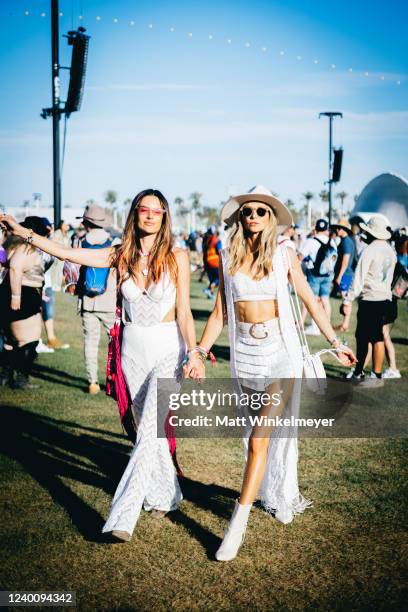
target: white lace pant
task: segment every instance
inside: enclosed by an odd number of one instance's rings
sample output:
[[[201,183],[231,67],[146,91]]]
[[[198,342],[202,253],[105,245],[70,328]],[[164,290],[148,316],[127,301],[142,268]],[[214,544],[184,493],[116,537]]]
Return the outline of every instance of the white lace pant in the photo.
[[[122,346],[122,366],[132,399],[132,407],[137,425],[137,438],[127,466],[117,488],[112,503],[109,516],[102,531],[122,530],[132,534],[143,505],[145,510],[157,509],[167,511],[176,509],[182,496],[166,437],[158,437],[156,428],[162,426],[169,406],[159,406],[159,417],[157,401],[157,378],[171,379],[170,383],[175,392],[179,390],[181,369],[180,365],[185,353],[185,345],[176,321],[172,321],[144,327],[133,324],[125,325]]]
[[[275,379],[287,379],[286,383],[293,379],[293,388],[290,395],[290,399],[284,410],[283,417],[298,416],[301,390],[301,379],[294,379],[294,370],[280,331],[277,317],[252,330],[258,336],[269,334],[264,338],[253,338],[250,332],[251,324],[238,322],[235,360],[237,375],[241,385],[262,393]],[[302,496],[299,490],[297,473],[298,455],[297,428],[283,428],[275,427],[271,434],[269,443],[266,470],[258,494],[261,504],[269,511],[288,511],[296,514],[304,511],[312,503]],[[245,455],[247,457],[250,434],[254,435],[249,426],[243,439]]]

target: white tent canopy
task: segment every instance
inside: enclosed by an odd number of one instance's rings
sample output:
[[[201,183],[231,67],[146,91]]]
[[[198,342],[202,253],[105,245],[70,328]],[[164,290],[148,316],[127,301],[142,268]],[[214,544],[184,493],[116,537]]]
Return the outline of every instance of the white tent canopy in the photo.
[[[364,216],[376,213],[384,215],[388,220],[391,227],[395,229],[408,225],[408,184],[407,180],[400,176],[390,173],[384,173],[371,180],[363,189],[350,216],[360,216],[365,212]]]

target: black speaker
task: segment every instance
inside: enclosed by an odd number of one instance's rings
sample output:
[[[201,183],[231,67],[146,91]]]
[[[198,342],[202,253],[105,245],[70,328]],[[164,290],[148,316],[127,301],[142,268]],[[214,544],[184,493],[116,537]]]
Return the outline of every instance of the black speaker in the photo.
[[[343,149],[341,148],[339,149],[334,149],[334,157],[332,175],[331,182],[332,182],[336,183],[340,181],[342,164],[343,153]]]
[[[77,28],[79,30],[67,32],[68,44],[73,46],[70,73],[70,79],[67,99],[64,110],[67,115],[80,109],[83,95],[85,80],[89,42],[89,36],[84,34],[85,28]]]

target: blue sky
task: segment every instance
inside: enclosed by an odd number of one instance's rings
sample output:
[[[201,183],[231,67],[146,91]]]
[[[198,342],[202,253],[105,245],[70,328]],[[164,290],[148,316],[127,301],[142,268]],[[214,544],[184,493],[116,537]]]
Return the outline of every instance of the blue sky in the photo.
[[[300,204],[303,191],[320,192],[327,177],[328,120],[318,119],[318,111],[335,110],[344,112],[344,119],[335,123],[335,143],[345,149],[342,180],[337,188],[350,194],[349,203],[371,178],[387,170],[408,176],[408,55],[406,29],[408,6],[403,0],[378,1],[345,0],[331,4],[321,1],[217,1],[195,2],[60,0],[60,33],[82,24],[91,36],[86,88],[82,109],[69,118],[63,181],[63,203],[80,207],[89,197],[100,201],[106,189],[118,190],[120,202],[148,186],[160,187],[170,200],[177,196],[187,198],[192,191],[202,192],[204,205],[217,205],[232,192],[244,191],[257,182]],[[0,101],[0,204],[18,205],[39,191],[47,204],[52,199],[51,122],[40,119],[41,108],[50,105],[50,25],[48,0],[2,0],[0,7],[2,42],[0,69],[5,92]],[[69,64],[71,52],[61,37],[61,64]],[[67,74],[62,75],[63,98],[67,88]]]

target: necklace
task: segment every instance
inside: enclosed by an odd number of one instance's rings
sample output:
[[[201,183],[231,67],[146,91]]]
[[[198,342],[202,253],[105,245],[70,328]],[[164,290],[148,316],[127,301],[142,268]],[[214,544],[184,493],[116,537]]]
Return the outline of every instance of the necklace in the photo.
[[[150,250],[149,252],[145,252],[140,249],[139,248],[138,252],[142,257],[148,260],[149,254],[150,256]],[[143,268],[142,267],[142,272],[143,276],[147,277],[148,275],[148,268],[147,266]]]

